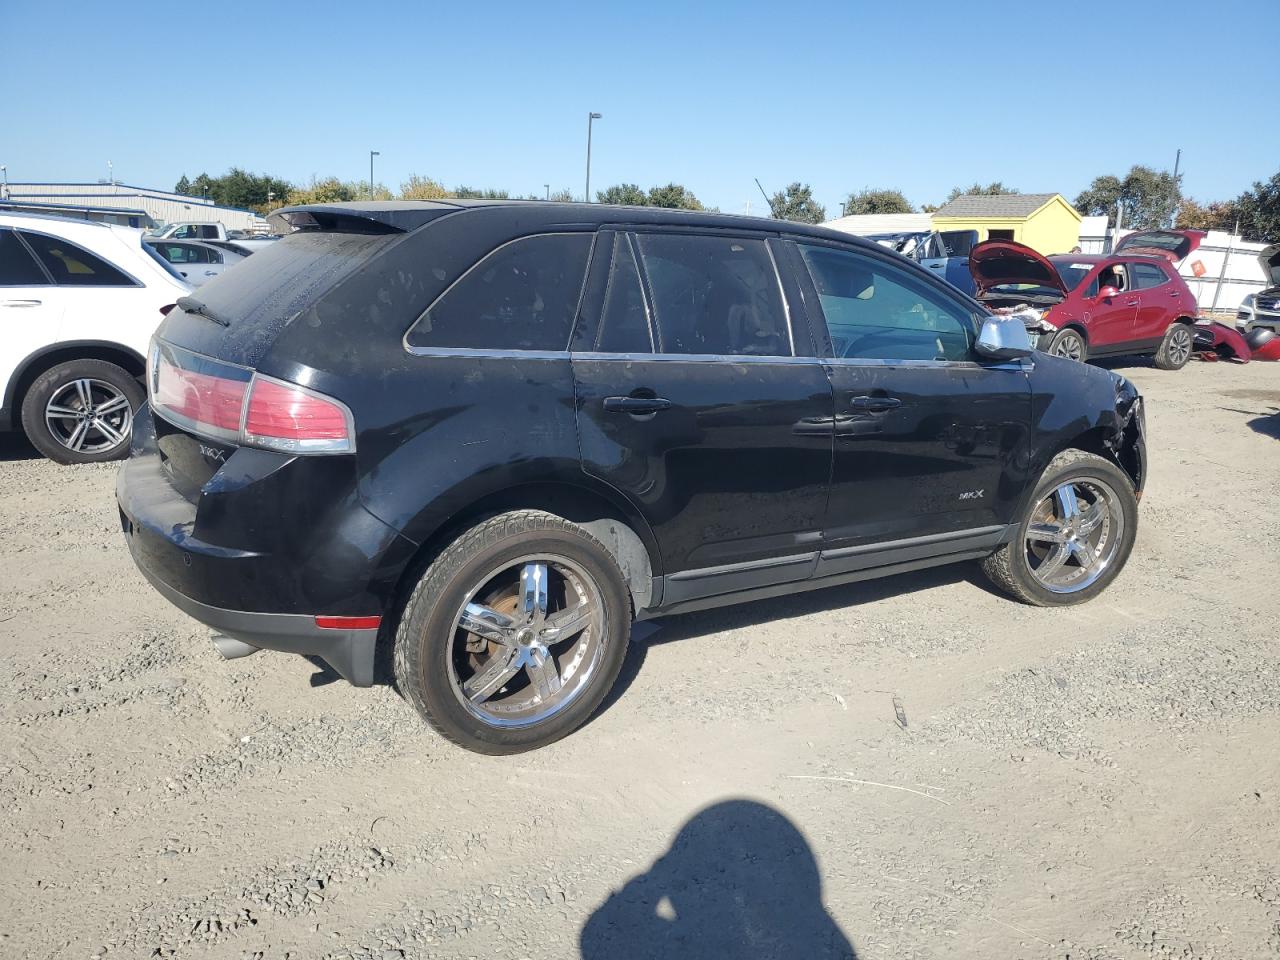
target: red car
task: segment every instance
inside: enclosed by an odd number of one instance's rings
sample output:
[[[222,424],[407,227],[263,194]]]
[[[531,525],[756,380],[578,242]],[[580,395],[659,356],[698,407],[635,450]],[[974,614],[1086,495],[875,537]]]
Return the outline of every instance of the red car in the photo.
[[[1080,361],[1103,356],[1149,354],[1160,369],[1181,369],[1193,353],[1193,323],[1199,306],[1175,267],[1201,244],[1203,231],[1139,231],[1124,238],[1110,255],[1063,254],[1046,257],[1025,245],[1009,240],[993,240],[976,245],[970,253],[970,269],[975,281],[977,298],[996,313],[1020,315],[1041,350]]]

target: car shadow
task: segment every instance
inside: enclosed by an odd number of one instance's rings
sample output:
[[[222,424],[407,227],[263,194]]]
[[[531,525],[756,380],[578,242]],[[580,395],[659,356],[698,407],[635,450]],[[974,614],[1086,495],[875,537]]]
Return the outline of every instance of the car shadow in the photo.
[[[707,610],[634,622],[626,659],[618,677],[594,716],[600,717],[622,698],[641,672],[648,649],[653,646],[691,639],[728,630],[741,629],[772,621],[803,616],[880,601],[904,594],[953,583],[966,582],[986,592],[1003,597],[988,581],[976,563],[961,562],[882,578],[829,587]]]
[[[580,932],[579,943],[582,960],[696,960],[800,958],[819,960],[856,960],[855,947],[823,905],[821,874],[804,834],[780,811],[756,801],[735,799],[711,805],[687,820],[667,850],[644,872],[610,895],[590,916]]]
[[[1145,369],[1156,369],[1153,357],[1146,355],[1106,357],[1087,360],[1090,364],[1108,370],[1118,370],[1138,368]]]
[[[0,462],[11,462],[40,459],[42,455],[31,445],[24,433],[19,431],[0,433]]]

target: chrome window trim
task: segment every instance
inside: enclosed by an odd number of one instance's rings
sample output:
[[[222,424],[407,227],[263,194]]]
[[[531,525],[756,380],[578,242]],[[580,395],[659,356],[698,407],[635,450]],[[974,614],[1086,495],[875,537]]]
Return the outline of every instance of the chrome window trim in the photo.
[[[619,353],[588,351],[576,351],[569,354],[572,360],[641,362],[646,361],[675,362],[724,363],[728,364],[759,363],[791,365],[804,364],[818,364],[824,361],[817,357],[739,355],[647,353]]]
[[[586,287],[587,275],[594,253],[598,230],[556,230],[546,232],[528,234],[512,238],[487,252],[451,282],[413,321],[402,336],[402,346],[407,353],[417,356],[430,355],[468,355],[491,356],[514,354],[534,358],[544,358],[562,354],[567,357],[567,350],[558,351],[522,350],[511,348],[489,350],[485,348],[413,347],[407,337],[434,307],[451,293],[454,288],[490,258],[508,246],[528,239],[555,236],[587,236],[590,240],[582,278],[570,325],[568,342],[572,340],[573,330],[579,316]]]

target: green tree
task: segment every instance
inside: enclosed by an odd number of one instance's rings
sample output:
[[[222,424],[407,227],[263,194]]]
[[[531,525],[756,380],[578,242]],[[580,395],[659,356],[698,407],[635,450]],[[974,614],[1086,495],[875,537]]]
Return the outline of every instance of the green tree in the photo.
[[[570,189],[564,188],[559,190],[551,192],[549,200],[553,202],[575,202],[576,198]]]
[[[844,202],[844,215],[891,214],[903,214],[916,212],[900,190],[867,188],[855,194],[851,193]]]
[[[1108,216],[1114,225],[1117,208],[1122,214],[1121,228],[1152,229],[1166,226],[1172,219],[1181,197],[1178,182],[1171,173],[1136,164],[1123,179],[1110,175],[1096,177],[1087,189],[1076,198],[1075,206],[1082,214],[1092,216]]]
[[[947,198],[948,201],[953,200],[960,196],[977,195],[997,195],[1020,194],[1020,189],[1005,186],[1002,182],[996,181],[984,186],[976,182],[966,188],[958,187],[952,189]]]
[[[206,198],[211,196],[213,187],[213,179],[203,172],[191,181],[189,195],[199,197]]]
[[[191,183],[184,173],[174,187],[174,192],[183,195],[189,195],[191,190]]]
[[[596,198],[599,203],[620,205],[641,206],[649,205],[648,194],[637,185],[632,183],[624,183],[612,186],[604,191],[597,192]]]
[[[400,189],[400,199],[409,200],[428,200],[445,199],[449,197],[449,193],[443,184],[433,178],[412,174],[406,181],[402,182]]]
[[[1181,229],[1218,230],[1232,231],[1241,213],[1237,201],[1216,201],[1202,205],[1192,198],[1183,198],[1178,208],[1175,227]]]
[[[647,198],[647,205],[657,207],[694,210],[702,210],[703,206],[693,193],[683,186],[673,182],[663,186],[657,186],[650,188]]]
[[[453,196],[460,199],[510,199],[508,191],[490,188],[481,189],[464,186],[457,186],[452,192]]]
[[[1248,239],[1260,242],[1280,242],[1280,171],[1266,181],[1256,181],[1250,190],[1245,191],[1235,202],[1239,209],[1242,234]]]
[[[364,184],[347,182],[343,182],[334,177],[317,180],[313,177],[310,186],[303,188],[295,188],[288,193],[288,205],[353,201],[357,197]]]
[[[776,219],[815,224],[825,221],[825,207],[815,201],[810,185],[794,182],[783,191],[774,194],[769,200],[772,216]]]

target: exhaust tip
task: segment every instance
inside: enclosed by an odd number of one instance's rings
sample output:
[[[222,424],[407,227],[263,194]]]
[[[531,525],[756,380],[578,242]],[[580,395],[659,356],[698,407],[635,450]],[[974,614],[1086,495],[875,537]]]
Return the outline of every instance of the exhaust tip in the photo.
[[[231,660],[247,656],[259,652],[260,648],[221,634],[213,634],[212,641],[217,651],[224,659]]]

